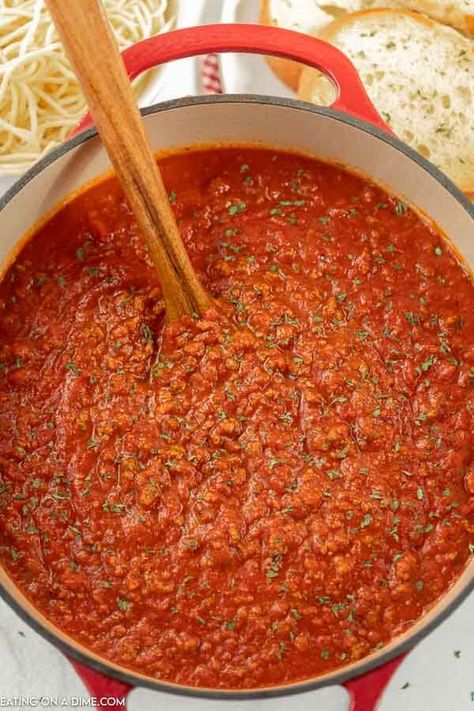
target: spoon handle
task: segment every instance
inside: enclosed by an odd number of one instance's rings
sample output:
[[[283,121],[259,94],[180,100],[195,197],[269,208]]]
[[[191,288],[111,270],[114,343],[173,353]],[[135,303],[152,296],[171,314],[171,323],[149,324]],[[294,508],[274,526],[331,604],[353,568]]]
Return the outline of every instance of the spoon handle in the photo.
[[[169,320],[195,313],[200,313],[210,305],[210,299],[197,278],[181,239],[157,163],[152,153],[124,66],[100,0],[45,0],[80,84],[100,135],[137,222],[157,271]]]

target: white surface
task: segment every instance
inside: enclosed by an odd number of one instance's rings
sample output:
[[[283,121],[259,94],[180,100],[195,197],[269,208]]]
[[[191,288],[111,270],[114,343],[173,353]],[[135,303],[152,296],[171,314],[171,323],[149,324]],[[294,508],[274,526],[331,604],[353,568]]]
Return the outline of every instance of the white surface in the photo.
[[[0,174],[0,198],[6,190],[18,179],[17,177],[9,176],[1,176]]]
[[[160,101],[176,98],[186,95],[198,93],[196,62],[194,58],[187,58],[164,65],[157,73],[156,78],[149,82],[139,101],[140,107],[148,106]],[[177,4],[179,6],[176,25],[173,29],[195,26],[201,22],[204,11],[206,0],[183,0]]]

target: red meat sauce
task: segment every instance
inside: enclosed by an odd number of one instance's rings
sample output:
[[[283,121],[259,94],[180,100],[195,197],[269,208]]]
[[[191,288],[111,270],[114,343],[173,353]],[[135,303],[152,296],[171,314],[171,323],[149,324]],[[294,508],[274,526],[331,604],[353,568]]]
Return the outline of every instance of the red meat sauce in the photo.
[[[134,220],[114,178],[85,189],[37,231],[5,275],[0,290],[0,551],[3,564],[23,592],[54,624],[102,656],[153,677],[193,686],[247,688],[291,682],[324,673],[370,654],[409,627],[445,593],[465,567],[474,546],[474,285],[443,237],[404,204],[359,177],[308,158],[263,150],[234,148],[178,154],[160,162],[186,247],[205,287],[216,299],[216,309],[166,325],[159,285]]]

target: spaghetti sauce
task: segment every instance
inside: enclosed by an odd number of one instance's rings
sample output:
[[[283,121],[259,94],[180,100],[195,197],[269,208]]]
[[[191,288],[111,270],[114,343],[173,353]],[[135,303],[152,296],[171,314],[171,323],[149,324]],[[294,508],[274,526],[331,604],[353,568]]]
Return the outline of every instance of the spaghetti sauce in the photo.
[[[54,624],[99,655],[152,677],[200,687],[245,689],[292,682],[321,674],[367,656],[413,624],[444,594],[464,569],[474,546],[474,284],[443,237],[408,206],[357,176],[305,157],[258,149],[226,148],[175,154],[160,161],[165,181],[191,261],[216,304],[207,314],[166,324],[159,286],[133,217],[114,178],[93,185],[62,207],[28,242],[0,284],[0,554],[4,566],[23,592]]]

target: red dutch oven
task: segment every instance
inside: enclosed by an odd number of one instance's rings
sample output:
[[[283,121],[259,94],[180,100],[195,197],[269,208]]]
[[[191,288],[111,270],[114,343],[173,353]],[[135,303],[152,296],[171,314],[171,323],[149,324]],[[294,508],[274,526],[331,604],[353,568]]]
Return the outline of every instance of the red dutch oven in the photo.
[[[190,56],[224,52],[244,52],[273,55],[297,61],[323,71],[337,88],[337,99],[331,107],[319,107],[295,100],[253,95],[191,97],[152,106],[142,112],[152,148],[166,150],[205,144],[247,143],[303,152],[333,163],[341,164],[396,194],[438,225],[470,268],[474,269],[474,208],[452,183],[430,163],[391,134],[369,99],[353,66],[346,56],[329,44],[295,32],[256,25],[211,25],[176,31],[140,42],[124,52],[123,56],[130,79],[159,64]],[[66,653],[92,695],[96,697],[114,697],[124,700],[135,685],[184,695],[235,700],[297,693],[342,683],[351,695],[351,711],[373,711],[385,686],[408,650],[452,612],[474,587],[474,563],[473,559],[452,587],[423,618],[384,647],[364,659],[312,679],[286,685],[248,690],[221,690],[187,687],[161,681],[115,664],[84,647],[52,625],[26,598],[4,571],[0,570],[1,594],[14,610],[37,631]],[[108,158],[87,115],[76,129],[73,137],[38,163],[10,189],[0,202],[0,265],[5,264],[31,226],[71,192],[108,168]]]

